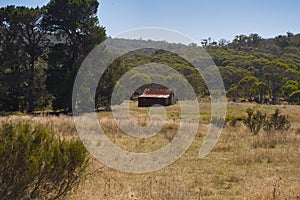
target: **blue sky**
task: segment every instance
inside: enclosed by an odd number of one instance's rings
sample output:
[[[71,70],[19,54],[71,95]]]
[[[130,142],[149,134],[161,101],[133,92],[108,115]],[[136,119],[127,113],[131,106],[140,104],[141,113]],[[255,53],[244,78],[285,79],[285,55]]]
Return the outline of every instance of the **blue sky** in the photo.
[[[273,37],[280,34],[284,34],[288,31],[295,33],[300,33],[300,1],[296,0],[253,0],[249,1],[235,0],[187,0],[185,1],[173,0],[100,0],[99,14],[100,24],[106,27],[108,35],[113,36],[131,29],[147,27],[156,27],[172,29],[180,32],[190,37],[199,43],[201,39],[210,37],[215,40],[223,39],[232,40],[236,34],[244,34],[257,33],[265,38]],[[10,4],[30,6],[42,6],[50,0],[0,0],[0,7]]]

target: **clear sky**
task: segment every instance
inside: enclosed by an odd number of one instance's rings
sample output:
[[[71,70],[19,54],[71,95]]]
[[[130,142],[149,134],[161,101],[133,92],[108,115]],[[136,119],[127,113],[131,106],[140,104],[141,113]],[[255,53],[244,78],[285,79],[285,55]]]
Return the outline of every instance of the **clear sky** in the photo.
[[[257,33],[265,38],[273,37],[280,34],[284,34],[288,31],[295,33],[300,33],[300,0],[204,0],[122,0],[100,0],[99,17],[101,25],[106,27],[108,35],[113,36],[125,31],[136,28],[153,27],[169,28],[180,32],[190,37],[199,43],[201,39],[210,37],[215,40],[223,39],[232,40],[236,34],[244,34]],[[0,0],[0,7],[10,4],[29,6],[42,6],[50,0]]]

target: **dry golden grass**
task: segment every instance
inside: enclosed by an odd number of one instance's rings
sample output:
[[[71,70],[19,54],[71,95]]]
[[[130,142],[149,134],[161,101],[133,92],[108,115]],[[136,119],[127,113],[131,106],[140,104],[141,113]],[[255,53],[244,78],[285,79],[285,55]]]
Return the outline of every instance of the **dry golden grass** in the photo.
[[[62,116],[58,117],[54,116],[40,116],[36,117],[32,116],[25,116],[15,115],[17,116],[0,117],[0,124],[4,122],[14,122],[12,123],[26,122],[34,124],[41,124],[52,130],[54,130],[60,136],[65,138],[68,137],[76,137],[77,135],[75,126],[72,118],[67,116]]]
[[[81,184],[70,193],[68,199],[77,200],[101,199],[126,200],[141,199],[145,200],[156,199],[244,199],[248,200],[261,199],[300,199],[300,115],[300,106],[268,106],[264,105],[229,103],[227,111],[229,117],[246,116],[246,108],[255,106],[265,112],[270,113],[279,107],[283,114],[288,114],[293,125],[287,133],[273,133],[270,137],[261,131],[258,136],[252,136],[242,122],[238,121],[234,126],[226,125],[216,145],[211,153],[203,159],[198,158],[199,150],[207,131],[210,114],[209,104],[201,104],[201,123],[196,138],[185,154],[173,164],[155,172],[140,174],[125,173],[111,169],[92,159],[86,176],[82,178]],[[153,137],[146,139],[137,139],[126,135],[117,126],[110,113],[99,113],[100,122],[108,138],[117,145],[126,150],[136,152],[149,152],[167,145],[176,133],[179,123],[178,110],[176,106],[167,107],[169,120],[160,133]],[[64,136],[77,134],[71,117],[14,117],[0,118],[0,123],[4,120],[29,120],[35,123],[42,123],[55,130]],[[147,122],[147,108],[139,109],[133,106],[132,116],[140,119],[144,126]]]

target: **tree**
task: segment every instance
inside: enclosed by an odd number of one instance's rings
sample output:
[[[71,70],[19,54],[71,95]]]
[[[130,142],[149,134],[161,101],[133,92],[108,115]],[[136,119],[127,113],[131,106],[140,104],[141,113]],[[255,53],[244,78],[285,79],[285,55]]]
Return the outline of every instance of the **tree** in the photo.
[[[27,111],[30,112],[34,111],[37,102],[44,103],[42,101],[48,98],[45,86],[43,81],[39,81],[43,76],[42,56],[45,52],[47,48],[48,40],[46,37],[46,33],[41,26],[41,19],[43,14],[43,10],[39,8],[31,8],[10,6],[1,9],[2,23],[1,35],[5,37],[2,38],[2,55],[5,62],[4,67],[5,65],[10,72],[6,77],[13,76],[19,84],[16,85],[8,83],[8,91],[13,87],[17,87],[22,88],[22,91],[27,103]],[[13,106],[13,109],[19,110],[20,108]]]
[[[258,79],[256,77],[252,76],[245,76],[238,84],[238,88],[245,97],[250,97],[253,95],[250,92],[253,87],[253,86],[257,81],[258,83]]]
[[[291,32],[287,32],[286,31],[288,38],[291,38],[295,35]]]
[[[263,82],[258,81],[253,84],[251,90],[250,88],[250,93],[256,96],[258,96],[258,102],[261,103],[262,103],[262,102],[264,98],[268,93],[268,89],[267,85]]]
[[[222,47],[223,47],[229,44],[231,42],[227,40],[223,38],[224,39],[220,39],[218,42],[219,46]]]
[[[22,63],[28,73],[28,103],[29,103],[28,107],[28,111],[30,112],[34,111],[35,93],[36,88],[42,88],[40,87],[36,87],[35,83],[36,77],[36,71],[39,66],[35,64],[38,60],[44,53],[46,49],[49,42],[46,37],[46,32],[42,29],[41,25],[42,9],[36,8],[17,7],[16,14],[13,19],[13,24],[19,27],[20,35],[20,42],[23,47],[25,51],[21,58],[23,60]]]
[[[22,109],[23,102],[20,98],[24,99],[25,94],[24,94],[22,86],[22,79],[21,75],[23,71],[21,67],[20,59],[18,57],[19,47],[16,42],[17,34],[18,33],[16,29],[10,27],[8,22],[9,18],[9,14],[15,9],[12,5],[8,7],[0,9],[0,64],[1,62],[0,69],[0,88],[1,86],[0,95],[0,110],[7,111],[17,110]]]
[[[267,85],[270,90],[270,94],[275,102],[276,102],[282,91],[282,88],[286,81],[286,79],[284,76],[288,68],[287,64],[284,63],[279,60],[274,60],[270,62],[264,67],[263,68],[264,78]]]
[[[247,44],[248,36],[244,35],[237,35],[232,42],[233,46],[236,47],[243,45],[246,45]]]
[[[262,39],[259,35],[255,33],[256,34],[250,34],[247,42],[249,46],[252,46],[257,47],[262,40]]]
[[[202,39],[201,42],[202,46],[206,47],[208,43],[208,40],[206,39]]]
[[[94,47],[105,39],[105,29],[99,26],[99,21],[96,15],[99,4],[97,0],[83,0],[79,1],[59,0],[51,0],[49,4],[45,8],[46,11],[43,20],[43,25],[44,29],[53,34],[56,35],[56,40],[54,43],[50,53],[48,62],[49,66],[48,73],[49,75],[47,81],[48,90],[52,93],[55,98],[53,105],[53,109],[61,109],[69,113],[72,109],[72,90],[77,72],[83,60]]]
[[[289,42],[287,37],[285,36],[280,35],[276,37],[275,38],[275,42],[277,46],[278,46],[282,49],[283,49],[289,45]]]
[[[293,80],[288,80],[283,87],[283,93],[287,99],[288,98],[289,98],[290,95],[294,92],[298,90],[299,88],[298,82]]]
[[[233,100],[234,102],[237,98],[241,97],[240,90],[239,91],[238,86],[233,84],[227,91],[226,94],[227,98],[229,98]]]
[[[299,90],[292,92],[289,96],[289,101],[293,103],[300,104],[300,90]]]
[[[222,77],[224,83],[225,89],[229,89],[232,85],[233,84],[237,85],[245,76],[248,76],[252,74],[248,71],[248,70],[240,68],[238,68],[231,66],[228,66],[224,67],[219,67],[220,73]]]

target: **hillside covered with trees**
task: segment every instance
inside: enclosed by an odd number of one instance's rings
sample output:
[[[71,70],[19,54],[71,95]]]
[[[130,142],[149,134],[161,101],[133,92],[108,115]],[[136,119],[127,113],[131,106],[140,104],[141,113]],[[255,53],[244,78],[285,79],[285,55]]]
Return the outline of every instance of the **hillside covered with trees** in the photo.
[[[49,4],[41,8],[33,8],[9,6],[0,9],[0,111],[8,112],[12,111],[31,112],[38,110],[56,110],[71,112],[72,102],[72,88],[78,69],[85,58],[94,47],[106,39],[105,27],[100,26],[97,11],[99,5],[96,0],[79,1],[57,0],[51,0]],[[222,76],[227,96],[229,100],[255,101],[259,103],[270,103],[275,104],[286,102],[300,104],[299,82],[300,78],[299,70],[300,66],[300,34],[294,34],[289,32],[285,35],[280,35],[274,38],[264,39],[257,34],[243,35],[236,36],[234,40],[230,42],[223,39],[218,42],[209,39],[204,39],[201,48],[195,44],[189,44],[190,49],[203,48],[209,53],[218,67]],[[169,65],[184,75],[193,87],[197,95],[201,98],[210,95],[202,78],[189,62],[168,52],[156,50],[158,51],[141,51],[134,55],[130,54],[122,57],[111,64],[111,69],[107,70],[99,82],[96,98],[97,106],[104,106],[108,105],[114,85],[121,76],[133,67],[152,62],[156,62]],[[136,95],[140,93],[143,88],[139,88]]]
[[[213,42],[205,47],[212,57],[215,63],[219,68],[222,75],[228,98],[230,99],[245,98],[259,102],[266,102],[279,103],[280,100],[285,100],[290,102],[299,103],[300,98],[299,83],[300,55],[300,34],[295,35],[287,31],[287,35],[280,35],[274,38],[264,39],[257,34],[243,35],[236,36],[233,41],[225,45],[221,41],[216,46]]]

